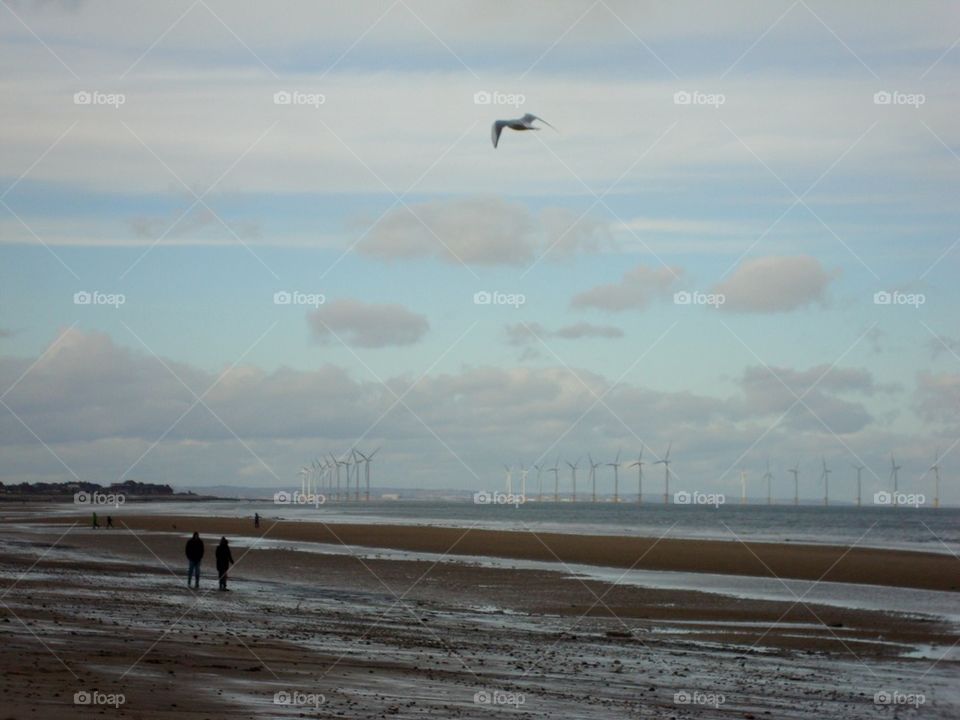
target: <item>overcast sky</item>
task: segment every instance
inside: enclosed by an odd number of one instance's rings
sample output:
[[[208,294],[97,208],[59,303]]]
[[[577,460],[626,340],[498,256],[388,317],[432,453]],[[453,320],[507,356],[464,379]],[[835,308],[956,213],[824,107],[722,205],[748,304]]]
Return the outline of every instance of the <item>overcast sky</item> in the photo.
[[[929,466],[940,449],[947,501],[960,502],[960,330],[957,326],[960,162],[960,7],[955,3],[693,2],[329,2],[0,0],[0,149],[0,481],[139,480],[187,485],[290,485],[301,464],[324,452],[381,447],[374,483],[415,487],[491,488],[502,485],[502,465],[644,453],[653,462],[672,441],[676,489],[738,491],[742,467],[756,496],[768,457],[780,497],[793,496],[787,469],[800,460],[802,495],[818,497],[821,455],[832,466],[835,498],[852,498],[856,464],[864,465],[865,492],[888,486],[891,451],[903,467],[900,486],[933,495]],[[489,125],[527,112],[543,117],[558,130],[504,134],[494,151]]]

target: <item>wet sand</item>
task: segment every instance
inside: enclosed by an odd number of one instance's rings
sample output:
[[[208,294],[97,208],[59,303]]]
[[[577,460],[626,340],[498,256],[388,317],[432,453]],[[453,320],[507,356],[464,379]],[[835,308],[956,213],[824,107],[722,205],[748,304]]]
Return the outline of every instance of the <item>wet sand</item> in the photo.
[[[571,578],[559,563],[557,572],[381,558],[374,549],[363,556],[235,547],[230,593],[218,593],[207,556],[200,592],[185,588],[183,542],[194,528],[206,536],[208,557],[219,535],[329,542],[433,552],[455,532],[473,555],[486,543],[508,556],[540,559],[532,545],[518,544],[527,534],[442,529],[396,528],[264,522],[258,535],[247,520],[127,517],[111,532],[48,522],[26,528],[0,527],[0,569],[4,586],[0,617],[3,717],[225,718],[230,717],[486,717],[499,698],[503,710],[540,718],[693,717],[875,718],[890,710],[874,705],[873,694],[889,690],[924,692],[923,717],[957,717],[956,661],[909,657],[912,651],[930,644],[945,649],[960,638],[955,629],[933,619],[796,603],[747,600],[706,593],[632,587]],[[73,693],[86,689],[126,695],[119,708],[74,706]],[[583,561],[578,538],[542,536],[552,551]],[[275,704],[276,692],[299,693],[304,705]],[[628,539],[603,538],[615,548]]]
[[[419,526],[294,522],[265,517],[258,532],[250,519],[173,516],[148,517],[133,515],[121,519],[127,528],[146,530],[195,530],[204,534],[261,536],[277,539],[458,555],[471,555],[651,570],[679,571],[841,582],[960,592],[960,563],[951,555],[871,548],[709,540],[578,535]],[[50,518],[46,521],[62,524],[90,522],[88,516]]]

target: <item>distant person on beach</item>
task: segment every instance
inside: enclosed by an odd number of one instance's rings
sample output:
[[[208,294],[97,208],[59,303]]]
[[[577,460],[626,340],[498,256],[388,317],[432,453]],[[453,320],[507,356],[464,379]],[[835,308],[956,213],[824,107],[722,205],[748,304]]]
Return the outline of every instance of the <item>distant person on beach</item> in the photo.
[[[189,562],[188,571],[188,587],[190,587],[191,577],[195,578],[195,587],[199,589],[200,568],[200,564],[204,554],[204,543],[200,538],[198,532],[194,532],[192,538],[187,541],[185,548],[185,553]]]
[[[230,550],[227,539],[222,537],[220,543],[216,549],[216,564],[219,581],[219,590],[226,591],[227,575],[230,565],[234,563]]]
[[[258,513],[255,513],[254,521],[255,523],[255,528],[259,528],[260,526],[260,517]]]
[[[92,516],[92,529],[96,529],[100,527],[98,521],[97,513],[93,511]]]
[[[106,527],[111,529],[114,527],[113,524],[112,518],[111,516],[107,516],[107,518]]]

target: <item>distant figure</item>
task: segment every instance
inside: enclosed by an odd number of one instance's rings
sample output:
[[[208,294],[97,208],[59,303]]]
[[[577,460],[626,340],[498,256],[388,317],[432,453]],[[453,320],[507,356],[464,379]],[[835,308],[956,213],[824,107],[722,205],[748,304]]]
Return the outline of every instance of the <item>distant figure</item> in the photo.
[[[186,542],[185,553],[189,562],[188,573],[188,587],[190,587],[191,577],[195,578],[195,587],[199,589],[200,568],[200,564],[204,554],[204,543],[200,538],[198,532],[194,532],[192,538]]]
[[[111,529],[114,527],[113,524],[112,518],[111,516],[107,516],[107,520],[106,527]]]
[[[96,529],[100,527],[98,521],[97,513],[93,511],[92,516],[92,529]]]
[[[258,513],[255,513],[254,522],[255,520],[255,528],[259,528],[260,526],[260,517]]]
[[[216,564],[219,581],[219,590],[226,591],[227,575],[230,565],[234,563],[230,550],[227,539],[222,537],[220,543],[216,549]]]

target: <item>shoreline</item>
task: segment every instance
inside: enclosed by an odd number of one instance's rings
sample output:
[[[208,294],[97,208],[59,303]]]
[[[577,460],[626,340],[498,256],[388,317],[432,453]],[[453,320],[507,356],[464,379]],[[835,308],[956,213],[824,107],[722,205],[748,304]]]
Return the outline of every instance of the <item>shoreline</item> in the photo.
[[[960,575],[956,571],[956,558],[950,555],[868,547],[718,540],[653,538],[427,526],[281,520],[263,517],[260,530],[255,530],[251,518],[204,517],[181,515],[147,516],[115,516],[116,529],[198,531],[206,535],[224,535],[346,545],[417,552],[495,557],[505,559],[528,560],[642,570],[688,572],[848,583],[952,592],[960,592]],[[33,517],[27,521],[58,525],[88,522],[88,516]]]

